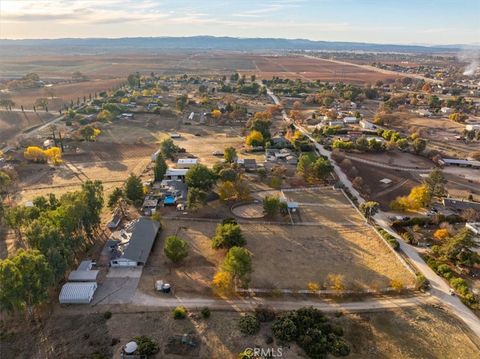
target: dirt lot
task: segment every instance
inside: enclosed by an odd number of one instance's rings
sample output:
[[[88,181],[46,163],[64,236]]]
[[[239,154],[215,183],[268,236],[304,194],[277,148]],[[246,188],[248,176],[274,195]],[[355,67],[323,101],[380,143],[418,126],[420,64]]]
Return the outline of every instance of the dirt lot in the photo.
[[[122,345],[136,336],[146,335],[157,340],[161,351],[156,357],[166,358],[193,357],[218,359],[237,358],[239,353],[247,347],[279,348],[282,344],[274,342],[270,344],[265,344],[265,335],[271,335],[271,323],[262,324],[261,332],[255,336],[245,336],[240,333],[236,324],[240,314],[232,312],[213,312],[209,320],[200,319],[199,313],[191,313],[186,320],[174,320],[169,312],[114,312],[111,319],[105,320],[101,313],[74,314],[67,309],[57,311],[45,321],[43,325],[28,329],[19,327],[18,322],[7,325],[0,339],[0,357],[5,358],[44,358],[48,357],[89,358],[96,352],[102,353],[108,357],[119,357]],[[432,307],[419,307],[385,312],[354,314],[346,314],[338,318],[331,316],[331,322],[343,326],[345,333],[345,337],[351,348],[350,358],[473,358],[478,356],[479,340],[468,333],[460,322],[445,311]],[[199,343],[196,348],[188,349],[181,345],[173,346],[167,344],[174,335],[191,334]],[[304,354],[293,344],[288,347],[282,347],[285,358],[304,358]],[[25,336],[31,337],[31,345],[26,345]],[[182,357],[173,353],[183,351]]]
[[[288,193],[288,199],[301,202],[309,200],[310,204],[300,204],[300,210],[303,222],[314,222],[318,225],[293,226],[281,224],[242,223],[241,226],[247,242],[247,247],[253,254],[253,271],[250,287],[254,288],[306,290],[309,281],[324,285],[329,274],[342,274],[346,289],[377,289],[389,287],[391,280],[398,280],[406,286],[413,284],[413,276],[391,252],[388,248],[350,205],[345,198],[339,197],[337,192],[327,191],[319,194],[315,191],[292,195]],[[177,296],[194,294],[211,295],[210,283],[224,255],[224,251],[215,251],[211,249],[211,238],[215,231],[216,223],[177,219],[165,221],[161,236],[150,257],[141,279],[140,290],[153,292],[154,281],[161,278],[173,284]],[[190,247],[190,254],[184,262],[177,266],[172,266],[163,253],[164,238],[176,234],[187,241]]]
[[[112,143],[93,142],[80,144],[78,154],[64,154],[64,164],[54,167],[43,164],[34,164],[24,163],[16,167],[20,178],[19,186],[21,190],[17,199],[20,202],[30,200],[36,196],[54,192],[58,195],[76,189],[86,180],[101,180],[107,193],[113,187],[120,186],[130,173],[141,174],[151,162],[150,155],[156,150],[155,146],[127,144],[123,145]]]
[[[5,143],[13,138],[20,133],[25,130],[41,124],[50,120],[55,116],[52,113],[40,112],[35,113],[33,112],[9,111],[5,111],[3,109],[0,113],[0,147],[2,147],[2,143]]]

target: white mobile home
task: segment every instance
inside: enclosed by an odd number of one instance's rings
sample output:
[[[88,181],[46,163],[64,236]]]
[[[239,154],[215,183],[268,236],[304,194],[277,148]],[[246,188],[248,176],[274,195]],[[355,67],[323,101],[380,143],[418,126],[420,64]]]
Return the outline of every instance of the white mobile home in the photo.
[[[193,166],[199,163],[197,158],[181,158],[179,159],[178,160],[176,166],[179,169],[188,169]]]

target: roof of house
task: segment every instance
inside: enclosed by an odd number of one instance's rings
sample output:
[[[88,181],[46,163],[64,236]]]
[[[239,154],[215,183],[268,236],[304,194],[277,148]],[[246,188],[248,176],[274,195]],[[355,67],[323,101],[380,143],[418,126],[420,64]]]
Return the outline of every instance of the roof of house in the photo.
[[[157,234],[160,228],[160,223],[145,217],[140,217],[133,225],[130,239],[121,257],[127,259],[138,262],[145,263],[147,260],[154,242]]]
[[[94,293],[97,288],[97,284],[94,282],[76,283],[68,282],[64,284],[59,295],[59,299],[60,303],[89,303]]]
[[[247,158],[243,160],[243,163],[245,167],[256,166],[256,159]]]
[[[198,159],[196,158],[181,158],[176,162],[179,164],[196,164],[198,161]]]
[[[77,269],[78,270],[90,270],[93,264],[93,261],[91,260],[82,260]]]
[[[480,211],[480,202],[476,202],[468,201],[460,199],[448,198],[443,198],[443,203],[445,207],[451,207],[455,209],[461,210],[471,208],[475,209]]]
[[[188,169],[180,169],[174,168],[170,169],[171,168],[167,169],[165,176],[185,176],[188,171]]]
[[[68,280],[74,282],[95,282],[99,273],[99,270],[75,270],[69,273]]]
[[[442,158],[441,161],[446,164],[450,164],[465,165],[469,166],[480,167],[480,161],[472,160],[460,159],[446,158]]]

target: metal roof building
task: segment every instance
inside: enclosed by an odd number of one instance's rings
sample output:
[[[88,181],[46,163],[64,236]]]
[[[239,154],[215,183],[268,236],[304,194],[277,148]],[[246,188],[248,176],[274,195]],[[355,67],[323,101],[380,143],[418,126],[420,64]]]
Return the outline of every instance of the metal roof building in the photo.
[[[132,224],[132,232],[128,243],[124,246],[122,254],[116,258],[112,258],[111,265],[115,267],[122,266],[133,266],[144,265],[148,258],[158,232],[160,228],[160,223],[145,217],[142,217]]]
[[[72,282],[96,282],[99,272],[99,270],[75,270],[69,273],[68,280]]]
[[[59,295],[59,302],[62,304],[87,304],[91,302],[94,294],[97,288],[97,283],[93,282],[79,283],[74,283],[68,282],[64,284]]]

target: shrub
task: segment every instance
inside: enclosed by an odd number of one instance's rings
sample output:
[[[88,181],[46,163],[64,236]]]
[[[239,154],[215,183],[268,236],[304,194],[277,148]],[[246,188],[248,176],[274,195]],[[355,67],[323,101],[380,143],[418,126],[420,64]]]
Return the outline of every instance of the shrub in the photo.
[[[274,310],[271,308],[263,306],[259,306],[255,308],[255,315],[257,319],[261,322],[268,322],[272,321],[276,318],[276,314]]]
[[[415,289],[423,291],[428,289],[429,287],[429,282],[425,277],[425,276],[421,274],[416,277]]]
[[[139,336],[141,337],[135,337],[134,340],[136,342],[138,346],[136,352],[135,350],[135,354],[148,356],[153,355],[159,352],[159,347],[158,343],[154,340],[148,337],[144,336]]]
[[[253,335],[257,333],[260,329],[260,323],[258,319],[255,316],[251,315],[245,315],[239,318],[238,324],[239,330],[244,334],[249,335]]]
[[[211,316],[211,312],[209,308],[208,307],[204,307],[201,311],[202,318],[207,319]]]
[[[176,319],[183,319],[185,318],[187,314],[187,310],[185,307],[181,306],[177,306],[173,311],[173,318]]]
[[[413,235],[409,232],[403,232],[401,235],[401,236],[407,243],[411,244],[415,243],[415,240]]]
[[[216,233],[212,240],[212,246],[214,249],[225,248],[230,248],[236,246],[242,246],[246,244],[246,242],[239,225],[235,223],[227,223],[225,224],[221,224],[216,227]]]
[[[109,319],[112,317],[112,312],[108,311],[105,311],[103,315],[104,319],[108,320]]]

